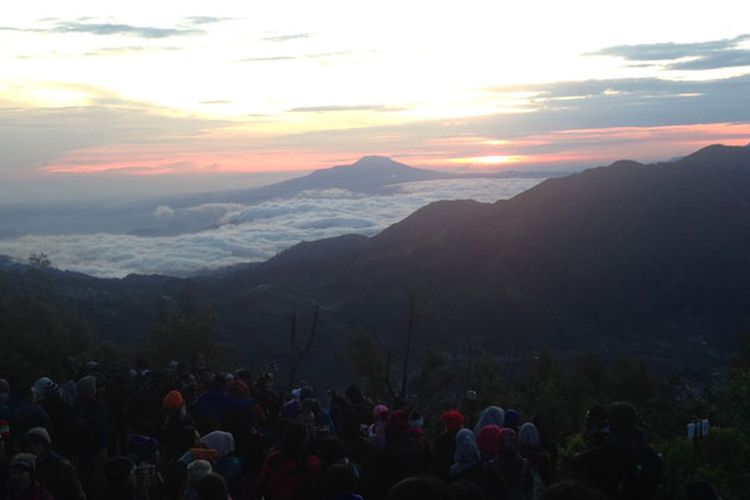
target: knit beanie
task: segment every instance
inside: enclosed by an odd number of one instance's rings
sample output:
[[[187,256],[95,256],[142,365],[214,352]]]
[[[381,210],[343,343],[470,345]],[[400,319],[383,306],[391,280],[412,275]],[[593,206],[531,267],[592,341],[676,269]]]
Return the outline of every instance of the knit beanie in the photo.
[[[32,387],[32,390],[36,396],[37,400],[42,401],[46,399],[49,396],[55,395],[59,392],[59,388],[57,384],[48,377],[42,377],[35,382]]]
[[[96,377],[92,375],[88,375],[80,379],[77,384],[78,389],[79,393],[85,394],[92,395],[96,394],[96,389],[97,381]]]
[[[457,431],[462,428],[465,420],[463,414],[459,411],[454,409],[446,411],[442,414],[440,418],[444,424],[447,432]]]
[[[10,462],[9,467],[33,473],[35,472],[36,460],[35,455],[28,453],[21,453],[14,455]]]
[[[42,427],[34,427],[26,432],[24,438],[25,442],[40,442],[48,446],[51,446],[51,438],[49,433],[46,428]]]
[[[165,396],[163,400],[163,405],[166,409],[171,410],[179,410],[182,406],[184,404],[184,400],[181,393],[177,390],[173,390],[168,392]]]
[[[210,462],[206,460],[201,459],[197,459],[190,463],[187,467],[187,479],[191,482],[197,482],[209,473],[212,472],[212,467]]]

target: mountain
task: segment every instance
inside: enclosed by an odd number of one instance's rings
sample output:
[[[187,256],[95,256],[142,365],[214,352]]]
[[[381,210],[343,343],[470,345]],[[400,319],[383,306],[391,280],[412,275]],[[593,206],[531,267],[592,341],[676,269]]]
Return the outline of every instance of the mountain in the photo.
[[[532,349],[543,347],[612,349],[626,346],[672,356],[692,347],[706,355],[706,342],[719,351],[729,352],[738,332],[750,330],[750,217],[750,151],[746,148],[711,146],[675,162],[647,165],[627,161],[544,182],[512,199],[488,205],[471,201],[439,202],[424,208],[372,238],[347,237],[298,245],[255,269],[221,279],[251,290],[262,285],[265,294],[290,292],[302,302],[323,304],[328,314],[349,327],[363,326],[396,343],[401,331],[410,289],[417,302],[421,330],[433,345],[449,345],[468,333],[484,340],[494,353],[510,343]]]
[[[221,336],[236,356],[285,357],[289,312],[298,312],[302,323],[318,303],[321,307],[321,324],[316,346],[325,363],[339,363],[346,337],[358,327],[374,333],[382,344],[398,350],[412,298],[415,305],[415,341],[424,349],[462,351],[475,344],[494,356],[518,352],[598,350],[604,352],[635,351],[667,369],[682,366],[711,368],[722,364],[732,351],[740,334],[750,329],[750,148],[710,146],[674,162],[646,165],[627,160],[562,178],[550,179],[513,198],[492,204],[469,201],[438,202],[425,207],[373,237],[349,236],[299,244],[264,263],[229,269],[192,280],[196,295],[216,309]],[[92,323],[116,336],[148,331],[153,312],[145,307],[159,296],[175,294],[182,280],[158,278],[114,280],[59,276],[60,285]],[[380,180],[404,172],[398,164]]]
[[[88,234],[104,232],[112,234],[128,234],[147,237],[187,234],[217,227],[233,204],[252,205],[276,198],[290,198],[309,190],[343,189],[364,194],[382,194],[398,183],[444,179],[484,177],[543,177],[558,176],[562,173],[537,172],[527,173],[515,171],[481,174],[455,174],[411,167],[381,156],[366,156],[351,165],[343,165],[317,170],[307,175],[267,186],[155,198],[125,202],[99,203],[71,202],[48,205],[21,205],[0,207],[0,239],[10,239],[26,234]]]

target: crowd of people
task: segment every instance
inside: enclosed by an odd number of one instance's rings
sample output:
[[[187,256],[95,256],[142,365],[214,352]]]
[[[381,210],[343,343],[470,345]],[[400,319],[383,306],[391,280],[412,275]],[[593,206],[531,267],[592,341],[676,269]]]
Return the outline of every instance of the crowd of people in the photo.
[[[469,391],[464,402],[426,416],[407,401],[374,401],[353,384],[342,394],[330,391],[320,396],[305,380],[290,389],[279,390],[271,370],[257,375],[242,369],[229,373],[215,373],[201,359],[190,364],[173,362],[164,370],[149,370],[142,364],[135,367],[107,367],[91,362],[82,367],[69,366],[69,376],[57,382],[45,376],[28,385],[0,378],[0,486],[8,499],[68,500],[99,499],[221,499],[248,500],[421,498],[458,499],[651,498],[658,490],[661,460],[649,446],[632,405],[614,402],[608,408],[592,407],[581,426],[588,450],[575,457],[572,477],[559,478],[556,445],[548,439],[540,420],[497,405],[474,411],[475,394]]]

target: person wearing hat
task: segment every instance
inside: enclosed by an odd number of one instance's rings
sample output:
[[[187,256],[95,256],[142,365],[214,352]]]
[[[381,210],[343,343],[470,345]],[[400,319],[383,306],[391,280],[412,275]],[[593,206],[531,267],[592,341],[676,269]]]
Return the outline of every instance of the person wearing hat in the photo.
[[[162,401],[162,412],[163,418],[159,433],[159,439],[165,450],[165,458],[169,460],[180,456],[180,449],[182,440],[180,430],[186,426],[196,426],[195,421],[187,414],[185,401],[180,391],[176,390],[172,390],[167,393]]]
[[[55,500],[55,497],[50,494],[44,487],[36,481],[35,474],[36,464],[35,456],[28,453],[19,453],[12,458],[9,465],[6,492],[8,500]]]
[[[435,441],[434,448],[433,471],[438,477],[445,480],[449,480],[449,468],[454,462],[456,447],[456,436],[459,430],[463,428],[464,421],[464,417],[462,413],[455,409],[444,411],[439,417],[444,426],[444,432],[439,435]]]
[[[67,408],[60,389],[57,383],[47,377],[42,377],[33,384],[31,389],[34,394],[36,403],[40,405],[47,413],[50,419],[50,425],[47,429],[55,441],[55,446],[56,450],[63,454],[68,455],[70,451],[70,445],[66,430],[64,427],[67,415]]]
[[[58,500],[85,500],[86,496],[84,492],[76,469],[71,462],[52,450],[52,442],[48,431],[43,427],[35,427],[26,432],[24,436],[24,451],[36,456],[36,479]]]
[[[10,412],[8,420],[11,431],[11,438],[15,446],[19,446],[26,431],[32,428],[41,426],[46,428],[50,428],[51,422],[49,415],[41,406],[36,403],[34,391],[29,388],[21,391],[21,400]]]
[[[106,405],[98,397],[96,376],[89,375],[80,379],[77,384],[78,396],[69,421],[73,463],[77,466],[81,481],[88,497],[96,497],[101,487],[102,467],[106,460],[108,436],[108,414]]]

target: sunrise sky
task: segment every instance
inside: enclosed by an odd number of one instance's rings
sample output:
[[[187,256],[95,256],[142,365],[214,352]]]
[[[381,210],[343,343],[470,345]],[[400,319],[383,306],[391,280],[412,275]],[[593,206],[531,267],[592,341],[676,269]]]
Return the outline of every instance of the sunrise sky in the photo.
[[[623,157],[644,160],[668,159],[712,143],[745,144],[750,140],[750,2],[718,0],[693,9],[686,1],[568,2],[472,1],[453,2],[399,1],[152,2],[22,1],[2,13],[0,33],[0,195],[7,201],[121,189],[137,192],[147,183],[168,191],[228,188],[244,181],[246,172],[301,171],[354,161],[365,154],[387,155],[410,165],[437,168],[529,168],[562,169],[607,163]]]

